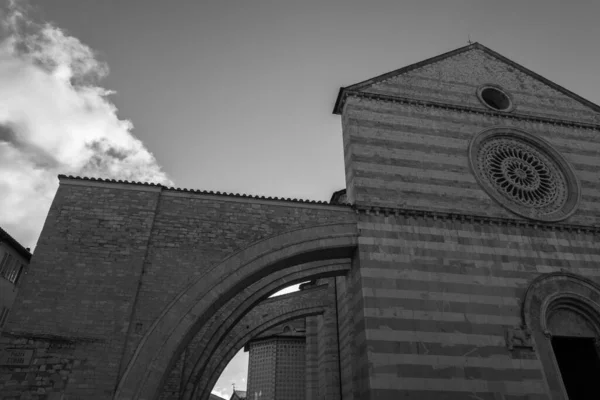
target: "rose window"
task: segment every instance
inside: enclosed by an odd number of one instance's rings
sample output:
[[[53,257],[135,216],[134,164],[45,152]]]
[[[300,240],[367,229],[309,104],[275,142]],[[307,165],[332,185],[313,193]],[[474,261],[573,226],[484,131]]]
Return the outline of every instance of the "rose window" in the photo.
[[[516,213],[529,218],[550,221],[555,221],[566,218],[575,209],[579,196],[579,189],[574,175],[569,165],[554,149],[541,140],[521,131],[499,129],[487,130],[473,139],[470,150],[470,161],[474,172],[484,189],[490,196],[507,208]]]

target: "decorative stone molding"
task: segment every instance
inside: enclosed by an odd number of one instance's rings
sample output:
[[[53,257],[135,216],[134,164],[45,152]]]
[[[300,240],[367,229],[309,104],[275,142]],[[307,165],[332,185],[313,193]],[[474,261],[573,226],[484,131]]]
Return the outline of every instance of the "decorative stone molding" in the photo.
[[[488,195],[498,203],[512,212],[526,218],[547,222],[553,222],[567,219],[576,209],[580,200],[580,186],[573,170],[564,157],[544,140],[520,129],[503,127],[493,127],[480,132],[471,141],[469,147],[469,160],[472,171],[481,186]]]
[[[512,350],[516,348],[522,348],[529,349],[533,350],[534,347],[531,335],[531,331],[526,328],[522,327],[513,327],[506,329],[506,343],[509,350]]]
[[[405,104],[456,111],[458,112],[491,116],[520,121],[526,121],[538,123],[542,123],[557,126],[561,126],[600,131],[600,124],[586,123],[575,121],[521,114],[513,112],[494,111],[490,109],[483,109],[466,106],[448,104],[439,102],[420,100],[409,98],[372,93],[353,91],[344,91],[341,105],[346,106],[345,101],[347,97],[363,98],[378,101],[393,103]]]
[[[390,216],[438,220],[458,221],[468,223],[514,227],[523,228],[531,228],[539,230],[562,231],[577,233],[596,234],[600,234],[600,226],[591,226],[549,222],[539,222],[527,220],[523,220],[468,214],[401,208],[384,207],[363,205],[354,205],[353,208],[357,214],[371,215],[388,217]]]

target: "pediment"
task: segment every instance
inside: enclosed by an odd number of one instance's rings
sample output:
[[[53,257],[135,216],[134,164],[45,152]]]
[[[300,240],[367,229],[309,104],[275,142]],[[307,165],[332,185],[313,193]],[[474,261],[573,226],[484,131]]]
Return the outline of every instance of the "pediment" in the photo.
[[[441,55],[341,89],[334,113],[341,113],[341,107],[347,92],[359,92],[390,97],[406,98],[452,105],[465,106],[484,110],[488,109],[477,95],[477,90],[486,85],[498,86],[508,93],[514,105],[511,112],[542,117],[583,121],[590,123],[600,123],[600,106],[595,104],[556,84],[478,43],[475,43]]]

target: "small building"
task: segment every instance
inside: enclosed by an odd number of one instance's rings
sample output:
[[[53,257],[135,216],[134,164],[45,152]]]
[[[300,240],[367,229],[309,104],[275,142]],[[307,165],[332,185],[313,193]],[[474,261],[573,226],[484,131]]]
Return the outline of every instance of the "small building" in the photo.
[[[29,249],[25,248],[16,240],[0,227],[0,333],[6,321],[10,310],[14,302],[18,289],[19,279],[29,264],[31,257]]]
[[[304,319],[298,319],[268,330],[251,341],[245,346],[245,351],[249,351],[248,384],[248,400],[271,400],[275,399],[298,400],[304,400],[305,396],[306,352],[306,331]]]
[[[230,399],[231,400],[246,400],[246,391],[236,390],[234,390]]]

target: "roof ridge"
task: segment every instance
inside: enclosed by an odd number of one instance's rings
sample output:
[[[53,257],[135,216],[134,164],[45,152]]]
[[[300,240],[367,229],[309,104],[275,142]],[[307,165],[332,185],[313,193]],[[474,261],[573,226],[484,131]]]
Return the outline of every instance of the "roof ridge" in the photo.
[[[164,190],[168,191],[183,192],[201,194],[231,197],[273,201],[280,201],[307,204],[323,205],[342,206],[349,206],[349,204],[341,204],[324,201],[316,200],[292,198],[287,198],[275,196],[254,195],[242,193],[233,193],[217,191],[185,188],[180,188],[154,183],[103,178],[85,177],[61,174],[57,176],[60,179],[69,179],[110,183],[117,183],[135,185],[140,185],[158,187]]]

